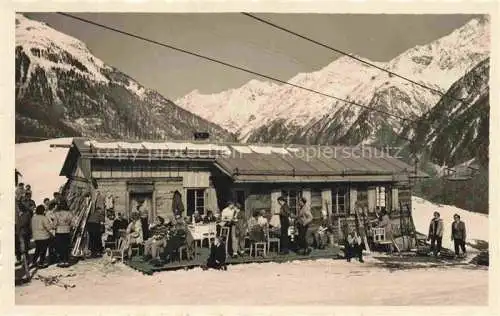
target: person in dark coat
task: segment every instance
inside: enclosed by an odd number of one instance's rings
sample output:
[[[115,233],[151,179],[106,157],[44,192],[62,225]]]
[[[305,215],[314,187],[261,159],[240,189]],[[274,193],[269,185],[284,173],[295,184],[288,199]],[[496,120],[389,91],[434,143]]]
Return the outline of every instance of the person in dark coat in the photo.
[[[226,256],[227,256],[224,243],[222,242],[220,238],[216,238],[215,241],[214,245],[212,246],[210,250],[210,254],[207,260],[206,266],[203,267],[204,271],[210,268],[212,269],[221,270],[227,270],[226,263]]]
[[[451,238],[453,242],[454,240],[454,246],[456,257],[457,255],[458,258],[460,249],[461,249],[464,256],[466,253],[465,243],[466,237],[466,229],[465,224],[464,222],[460,220],[460,216],[457,214],[455,214],[451,229]]]
[[[280,211],[279,218],[280,216],[280,245],[282,254],[288,254],[289,252],[289,241],[288,232],[290,224],[290,211],[285,198],[282,196],[278,198],[278,202],[281,206]]]
[[[144,240],[145,240],[149,239],[150,235],[149,227],[149,223],[147,210],[146,210],[140,215],[141,217],[140,219],[142,227],[143,235]]]
[[[443,231],[443,222],[441,218],[440,217],[440,213],[436,211],[435,213],[434,211],[434,216],[429,226],[428,242],[430,239],[431,243],[431,249],[436,257],[437,256],[438,256],[441,250]]]
[[[118,217],[114,220],[112,228],[113,232],[113,237],[116,241],[117,240],[120,238],[120,234],[119,231],[122,230],[126,230],[128,226],[128,221],[124,218],[123,217],[122,213],[118,213],[117,216]]]
[[[172,204],[172,211],[175,217],[179,216],[182,217],[183,215],[184,210],[184,206],[182,201],[182,197],[181,193],[177,190],[176,190],[173,195]]]
[[[208,212],[207,210],[207,214],[204,218],[203,216],[203,223],[206,224],[213,222],[217,221],[216,220],[215,216],[214,216],[212,211],[210,209]]]
[[[32,198],[32,192],[30,191],[26,191],[25,194],[25,196],[22,202],[23,203],[23,207],[29,212],[31,216],[33,216],[35,211],[36,205],[36,204]]]
[[[24,207],[20,201],[17,200],[15,214],[16,212],[15,231],[16,235],[15,242],[15,252],[17,261],[21,261],[21,256],[23,253],[27,254],[29,249],[30,242],[31,236],[31,219],[32,217],[29,211]]]
[[[102,239],[103,227],[105,218],[104,214],[104,210],[98,205],[96,205],[89,215],[88,220],[86,225],[87,231],[89,235],[89,248],[92,257],[97,257],[101,254],[103,250]]]
[[[355,230],[353,229],[348,235],[346,241],[345,247],[346,251],[346,258],[349,263],[353,257],[357,257],[362,264],[364,261],[362,255],[362,242],[361,237],[357,234]]]

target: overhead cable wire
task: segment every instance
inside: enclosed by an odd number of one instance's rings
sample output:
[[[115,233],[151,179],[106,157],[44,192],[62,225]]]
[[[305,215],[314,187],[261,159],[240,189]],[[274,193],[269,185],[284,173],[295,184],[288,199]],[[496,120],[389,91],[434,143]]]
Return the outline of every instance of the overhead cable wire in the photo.
[[[305,40],[333,51],[339,54],[346,56],[359,62],[382,71],[387,73],[392,76],[394,76],[409,82],[420,87],[428,90],[438,94],[445,97],[448,97],[457,101],[462,102],[463,100],[451,97],[452,96],[446,96],[445,93],[437,89],[421,83],[399,74],[360,58],[354,55],[344,51],[310,38],[304,35],[302,35],[263,18],[258,17],[250,13],[242,12],[241,14],[268,25],[298,37]]]
[[[352,101],[338,97],[312,89],[291,83],[275,77],[235,65],[229,63],[212,57],[207,56],[168,44],[154,40],[129,32],[93,21],[70,14],[61,12],[57,12],[57,14],[92,25],[144,41],[149,43],[161,46],[176,51],[203,59],[212,62],[244,72],[274,81],[313,93],[327,97],[371,111],[376,112],[405,121],[414,122],[414,120],[382,110],[378,109]]]

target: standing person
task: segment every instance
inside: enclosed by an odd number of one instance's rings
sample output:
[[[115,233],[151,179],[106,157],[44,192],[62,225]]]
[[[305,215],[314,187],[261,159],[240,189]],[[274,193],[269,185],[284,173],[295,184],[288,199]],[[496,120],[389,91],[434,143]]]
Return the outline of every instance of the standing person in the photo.
[[[49,210],[50,200],[49,198],[44,198],[43,203],[44,207],[45,206],[47,212]]]
[[[27,254],[30,247],[30,242],[32,235],[32,229],[31,224],[32,216],[30,212],[20,200],[17,204],[16,212],[18,216],[18,230],[20,241],[19,247],[16,252],[16,258],[20,260],[21,256],[23,252]]]
[[[442,242],[443,230],[443,222],[441,218],[440,217],[440,213],[436,211],[433,215],[433,218],[430,223],[429,227],[428,242],[430,239],[431,243],[431,251],[433,251],[434,256],[438,256],[440,254]]]
[[[286,201],[284,197],[280,196],[278,199],[278,203],[280,204],[280,215],[279,213],[280,221],[280,239],[281,253],[284,254],[288,254],[289,252],[289,242],[288,231],[290,224],[290,211]]]
[[[149,226],[148,215],[148,210],[144,210],[143,212],[140,212],[140,220],[142,227],[143,236],[144,240],[147,240],[150,236]]]
[[[24,212],[25,208],[22,202],[24,195],[24,186],[21,182],[16,189],[15,200],[15,253],[17,262],[20,262],[22,253],[27,253],[27,249],[29,241],[29,233],[31,229],[31,219],[25,215],[29,214]],[[26,238],[27,240],[28,243],[26,243]]]
[[[309,226],[313,219],[312,212],[311,214],[310,206],[305,198],[301,198],[298,203],[300,208],[297,218],[298,228],[298,240],[299,252],[302,254],[309,254],[311,250],[308,245],[307,238],[307,233]]]
[[[27,190],[26,190],[24,199],[23,200],[23,205],[30,214],[32,216],[33,216],[36,208],[36,204],[32,198],[32,192]]]
[[[46,210],[45,214],[51,223],[52,227],[51,233],[51,237],[49,241],[48,249],[49,255],[49,260],[51,264],[56,262],[57,260],[57,253],[55,237],[56,233],[55,228],[55,216],[56,204],[48,199],[44,199],[44,203],[45,205],[46,200],[49,201]]]
[[[22,175],[17,169],[16,167],[15,172],[15,185],[18,186],[19,177],[22,177]]]
[[[237,247],[233,248],[235,253],[240,256],[244,255],[245,243],[245,238],[247,230],[247,221],[245,217],[245,212],[241,210],[241,205],[237,203],[236,207],[240,209],[240,210],[236,212],[235,217],[235,222],[233,227],[235,228],[236,246]]]
[[[97,257],[101,254],[103,249],[102,240],[102,227],[104,224],[104,211],[100,206],[96,205],[89,215],[88,220],[86,225],[89,236],[89,246],[91,253],[91,257]]]
[[[66,203],[61,202],[58,207],[54,213],[55,238],[55,242],[58,255],[60,259],[58,266],[61,267],[68,267],[69,265],[70,240],[70,235],[73,218],[72,214],[67,207]]]
[[[459,250],[461,249],[464,257],[466,254],[465,242],[466,238],[466,227],[464,222],[460,220],[460,216],[457,214],[455,214],[451,229],[451,238],[454,243],[455,254],[457,258],[459,255]]]
[[[362,255],[362,240],[360,236],[356,233],[355,229],[352,229],[350,233],[348,234],[345,247],[346,251],[346,254],[347,262],[350,262],[352,257],[358,257],[359,260],[362,264],[364,261]]]
[[[172,207],[172,213],[173,213],[175,217],[179,216],[183,217],[184,207],[182,200],[182,196],[181,193],[177,190],[173,192]]]
[[[25,192],[24,183],[19,183],[16,188],[15,193],[16,200],[20,201],[25,196]]]
[[[124,218],[123,217],[122,213],[118,213],[117,216],[118,217],[114,220],[112,228],[113,232],[113,237],[114,235],[115,240],[117,240],[121,237],[120,234],[120,230],[126,230],[126,229],[128,225],[128,221]]]
[[[36,209],[35,214],[31,220],[31,224],[32,228],[33,238],[35,242],[35,253],[32,262],[33,267],[36,264],[40,268],[45,268],[48,266],[45,261],[47,249],[51,235],[52,226],[48,218],[44,215],[45,209],[44,205],[39,205]],[[40,260],[37,264],[38,258]]]

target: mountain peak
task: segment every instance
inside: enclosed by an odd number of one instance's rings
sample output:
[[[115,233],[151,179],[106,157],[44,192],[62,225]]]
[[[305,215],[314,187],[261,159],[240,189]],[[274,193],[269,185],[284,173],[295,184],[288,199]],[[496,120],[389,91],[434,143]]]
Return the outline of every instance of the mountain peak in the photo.
[[[77,39],[55,30],[45,24],[16,14],[16,134],[38,137],[85,136],[108,138],[177,139],[191,138],[193,132],[201,129],[209,132],[214,139],[234,140],[232,135],[220,127],[184,110],[154,91],[144,87],[132,78],[113,67],[109,66],[92,54],[85,44]]]

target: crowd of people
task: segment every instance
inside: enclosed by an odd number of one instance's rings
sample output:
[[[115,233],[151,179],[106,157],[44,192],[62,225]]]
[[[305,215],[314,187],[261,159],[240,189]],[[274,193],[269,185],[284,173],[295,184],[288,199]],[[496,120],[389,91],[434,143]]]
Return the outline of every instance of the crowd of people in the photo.
[[[26,255],[33,239],[35,246],[35,252],[29,263],[32,266],[43,268],[47,267],[49,263],[56,263],[63,268],[69,266],[70,236],[73,221],[73,217],[66,204],[59,192],[55,192],[52,199],[45,198],[42,204],[38,205],[33,201],[32,196],[31,186],[20,183],[16,186],[15,195],[15,244],[16,264],[20,263],[23,254]],[[29,260],[28,255],[25,260]]]
[[[89,215],[86,227],[89,238],[88,247],[93,258],[103,255],[106,243],[113,243],[125,250],[129,258],[134,247],[143,247],[143,258],[154,263],[172,260],[182,246],[186,246],[190,252],[189,246],[194,241],[189,229],[188,225],[215,223],[217,234],[208,259],[205,268],[225,269],[226,256],[244,256],[249,243],[264,242],[269,238],[279,238],[280,254],[288,254],[290,250],[306,256],[312,251],[308,241],[308,231],[313,218],[309,202],[303,197],[299,199],[297,214],[291,213],[285,197],[278,197],[279,208],[273,214],[263,210],[254,210],[248,219],[240,204],[231,202],[220,212],[213,213],[209,210],[204,216],[195,211],[191,217],[183,217],[182,199],[174,197],[174,216],[167,218],[157,216],[153,224],[148,223],[147,214],[135,210],[127,220],[122,213],[115,213],[107,202],[97,203]],[[64,199],[59,192],[54,192],[53,197],[44,199],[38,207],[32,198],[31,186],[19,183],[15,189],[16,211],[15,223],[16,261],[20,263],[22,254],[26,254],[33,239],[35,247],[34,255],[30,261],[30,265],[44,268],[56,262],[61,268],[69,266],[71,235],[74,223],[73,215]],[[358,231],[352,228],[344,231],[345,255],[348,262],[355,258],[362,262],[363,241]],[[323,211],[321,220],[312,233],[314,246],[321,249],[327,247],[332,230],[332,219]],[[429,227],[428,240],[435,256],[440,255],[444,225],[439,213],[435,212]],[[465,246],[466,234],[465,224],[456,213],[451,226],[451,238],[454,242],[456,257],[467,252]],[[391,219],[386,211],[382,209],[376,227],[384,227],[386,239],[393,240]],[[221,236],[222,228],[226,228],[227,236]]]

